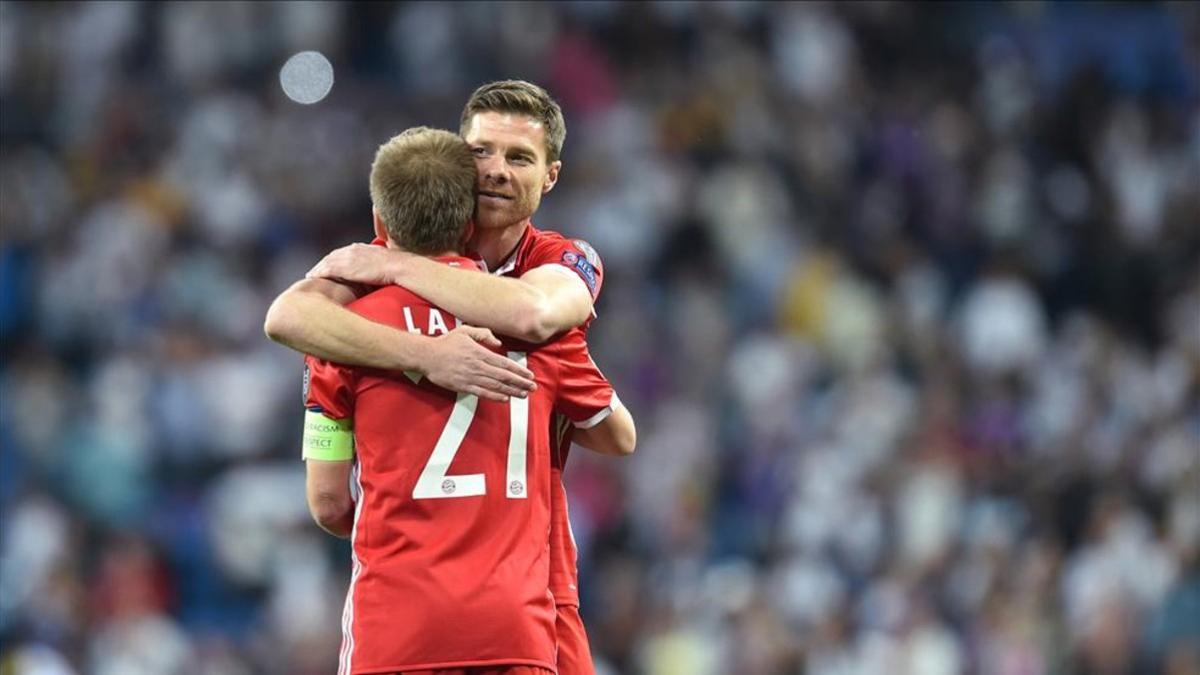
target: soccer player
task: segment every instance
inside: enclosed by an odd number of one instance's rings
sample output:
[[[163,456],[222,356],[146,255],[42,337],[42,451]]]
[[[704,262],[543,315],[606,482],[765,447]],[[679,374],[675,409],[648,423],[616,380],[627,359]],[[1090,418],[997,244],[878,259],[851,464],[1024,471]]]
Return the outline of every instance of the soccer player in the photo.
[[[533,227],[531,219],[543,195],[555,187],[562,165],[560,157],[566,130],[560,107],[542,88],[524,81],[501,81],[483,85],[472,94],[462,113],[460,131],[475,155],[479,196],[470,248],[484,260],[492,276],[473,274],[379,246],[353,245],[332,252],[303,280],[284,292],[271,307],[266,328],[272,338],[299,351],[321,355],[334,360],[386,368],[409,368],[430,372],[438,368],[436,351],[420,364],[421,349],[407,346],[422,338],[365,321],[341,307],[355,297],[352,288],[335,280],[381,285],[400,283],[468,322],[535,343],[566,331],[583,337],[603,282],[603,267],[594,250],[584,242]],[[562,431],[554,461],[551,587],[558,611],[559,672],[568,675],[588,675],[594,671],[579,610],[576,550],[571,534],[561,473],[572,439],[593,450],[615,455],[632,453],[636,440],[628,410],[617,404],[613,413],[614,423],[577,431],[571,425],[555,424]],[[417,359],[396,367],[397,351],[415,352]]]
[[[614,397],[610,386],[592,363],[579,335],[566,335],[542,346],[508,343],[508,357],[528,366],[538,386],[530,396],[501,403],[450,392],[423,379],[421,375],[342,366],[306,356],[304,455],[307,461],[309,505],[318,523],[330,532],[353,539],[353,568],[344,613],[339,673],[482,672],[515,675],[556,671],[555,605],[548,590],[551,488],[551,412],[578,424],[607,423]],[[458,255],[475,202],[475,166],[468,144],[452,133],[422,128],[408,130],[381,146],[372,168],[371,187],[376,235],[390,248],[430,257],[432,263],[470,270],[476,263]],[[426,336],[445,335],[458,320],[407,289],[392,284],[362,297],[348,305],[357,315]],[[351,475],[358,494],[354,500],[349,485]]]

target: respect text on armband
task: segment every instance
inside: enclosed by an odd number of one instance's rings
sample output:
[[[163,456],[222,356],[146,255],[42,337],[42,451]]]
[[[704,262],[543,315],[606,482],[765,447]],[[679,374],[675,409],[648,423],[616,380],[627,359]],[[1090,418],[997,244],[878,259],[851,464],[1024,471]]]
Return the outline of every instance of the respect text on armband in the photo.
[[[308,410],[305,415],[303,441],[302,441],[304,457],[310,459],[333,460],[347,460],[353,458],[354,448],[354,437],[351,419],[333,420],[316,411]]]

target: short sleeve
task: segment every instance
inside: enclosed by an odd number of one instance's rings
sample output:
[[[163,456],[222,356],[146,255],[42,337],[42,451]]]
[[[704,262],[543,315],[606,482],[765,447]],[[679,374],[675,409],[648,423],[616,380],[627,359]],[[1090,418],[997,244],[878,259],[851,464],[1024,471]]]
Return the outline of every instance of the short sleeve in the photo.
[[[603,266],[597,251],[583,239],[570,239],[557,237],[537,244],[531,252],[527,264],[528,270],[547,265],[558,265],[568,270],[584,281],[594,301],[598,298],[603,280]]]
[[[558,351],[559,379],[555,405],[555,410],[568,418],[578,428],[590,428],[603,421],[611,412],[618,402],[611,384],[599,370],[591,358],[581,332],[574,329],[556,343]]]
[[[332,419],[344,419],[352,417],[354,412],[354,378],[350,370],[332,363],[306,355],[303,384],[303,393],[304,405],[306,409],[322,413]]]

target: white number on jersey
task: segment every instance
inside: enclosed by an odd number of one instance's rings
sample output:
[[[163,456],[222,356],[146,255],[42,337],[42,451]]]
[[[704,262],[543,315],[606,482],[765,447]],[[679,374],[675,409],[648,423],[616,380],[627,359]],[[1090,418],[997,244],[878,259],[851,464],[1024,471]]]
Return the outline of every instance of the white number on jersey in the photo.
[[[477,411],[478,399],[475,395],[459,394],[448,420],[413,490],[413,499],[431,499],[479,496],[486,494],[485,474],[448,475],[448,470],[465,437]],[[527,494],[527,436],[529,413],[529,399],[510,398],[510,430],[505,487],[507,498],[524,499]],[[522,352],[509,352],[508,357],[523,366],[526,366],[526,354]]]

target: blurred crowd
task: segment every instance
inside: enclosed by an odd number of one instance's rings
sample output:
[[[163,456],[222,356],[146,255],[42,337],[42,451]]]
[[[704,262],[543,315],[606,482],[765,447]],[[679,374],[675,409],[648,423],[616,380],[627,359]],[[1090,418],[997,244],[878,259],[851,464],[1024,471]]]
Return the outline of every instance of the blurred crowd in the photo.
[[[553,3],[0,3],[0,674],[209,675],[333,673],[349,547],[319,531],[306,514],[300,453],[300,358],[261,336],[267,304],[332,247],[371,238],[368,167],[377,145],[414,123],[453,128],[469,91],[488,80],[517,76],[544,84],[564,106],[568,127],[562,176],[534,223],[591,241],[605,260],[606,280],[589,343],[639,423],[637,455],[618,461],[575,451],[566,473],[581,561],[582,607],[600,674],[1018,675],[1200,673],[1200,10],[1192,4],[592,2]],[[277,71],[290,54],[311,48],[331,58],[337,79],[326,100],[304,107],[283,96]]]

